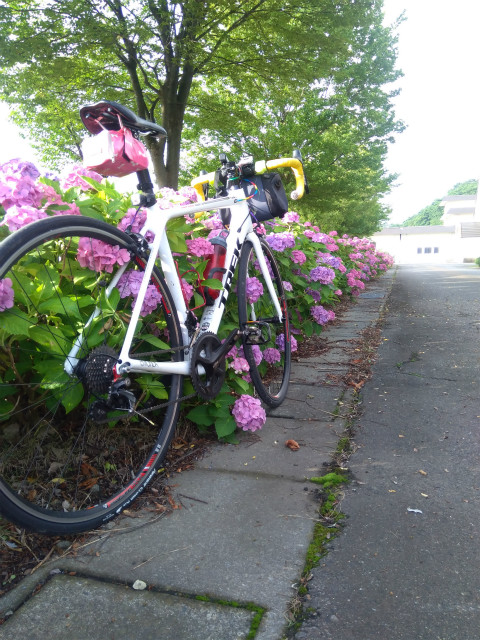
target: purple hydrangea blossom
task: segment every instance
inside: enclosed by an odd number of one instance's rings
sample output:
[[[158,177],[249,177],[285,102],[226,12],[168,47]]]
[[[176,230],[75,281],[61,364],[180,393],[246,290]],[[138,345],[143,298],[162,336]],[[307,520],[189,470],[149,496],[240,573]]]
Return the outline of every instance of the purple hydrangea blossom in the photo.
[[[312,281],[319,282],[323,284],[329,284],[333,281],[335,277],[335,273],[331,268],[325,267],[320,266],[316,267],[310,271],[310,278]]]
[[[329,320],[329,315],[327,310],[321,305],[318,305],[311,307],[311,314],[313,318],[317,324],[322,325],[326,324]]]
[[[252,353],[254,360],[256,366],[258,367],[260,363],[261,363],[263,359],[263,355],[261,350],[259,346],[257,345],[252,345],[251,350],[252,348]]]
[[[78,261],[82,267],[86,267],[96,272],[105,271],[111,274],[115,265],[121,266],[130,260],[130,256],[128,250],[122,249],[117,245],[113,246],[100,240],[86,237],[82,237],[79,241],[77,256]]]
[[[324,253],[319,251],[317,254],[317,264],[325,264],[331,268],[338,269],[342,265],[342,261],[340,257],[333,256],[329,253]]]
[[[307,260],[306,256],[304,252],[299,250],[293,250],[291,254],[291,260],[295,263],[301,265]]]
[[[293,287],[291,283],[288,281],[283,281],[283,286],[285,291],[289,291],[289,292],[293,291]]]
[[[213,254],[213,245],[209,241],[201,237],[191,239],[186,241],[188,252],[195,256],[199,257],[208,256]]]
[[[132,309],[134,305],[143,279],[143,272],[139,271],[127,270],[120,278],[117,284],[117,289],[119,290],[121,298],[125,298],[131,296],[135,299],[132,302]],[[155,311],[162,298],[160,293],[154,284],[148,284],[140,315],[143,317]]]
[[[253,432],[261,428],[266,423],[266,414],[259,399],[243,394],[235,402],[232,410],[232,414],[234,417],[238,427],[245,431],[251,431]]]
[[[277,251],[281,252],[288,248],[293,248],[295,245],[295,238],[292,232],[282,232],[281,233],[271,234],[265,237],[271,248]]]
[[[12,287],[12,282],[10,278],[5,278],[0,281],[0,313],[14,306],[14,291]]]
[[[263,352],[263,357],[265,361],[269,364],[274,364],[281,361],[281,355],[279,350],[275,348],[267,347]]]
[[[256,303],[261,296],[262,296],[264,291],[262,283],[255,277],[247,277],[246,280],[246,290],[247,302],[250,304]]]
[[[322,296],[320,291],[314,290],[310,288],[308,288],[307,290],[306,288],[306,293],[310,295],[314,300],[316,302],[321,302],[321,300]]]
[[[285,335],[282,333],[277,336],[275,343],[282,352],[285,351]],[[297,351],[298,347],[298,343],[296,339],[292,334],[290,337],[291,352]]]

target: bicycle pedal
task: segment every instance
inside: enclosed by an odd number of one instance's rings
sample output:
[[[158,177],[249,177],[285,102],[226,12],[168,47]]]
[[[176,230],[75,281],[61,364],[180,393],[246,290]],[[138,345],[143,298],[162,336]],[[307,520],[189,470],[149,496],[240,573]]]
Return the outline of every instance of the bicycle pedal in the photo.
[[[271,339],[271,329],[268,323],[261,321],[253,321],[246,324],[243,331],[244,343],[248,345],[262,345],[268,343]]]

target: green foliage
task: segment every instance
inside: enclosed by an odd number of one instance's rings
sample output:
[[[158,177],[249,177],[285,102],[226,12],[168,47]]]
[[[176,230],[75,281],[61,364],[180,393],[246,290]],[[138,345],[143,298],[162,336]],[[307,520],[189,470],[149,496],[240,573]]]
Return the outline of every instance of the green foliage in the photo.
[[[320,477],[311,477],[310,481],[317,484],[321,484],[325,488],[332,488],[344,483],[348,481],[347,477],[344,476],[335,472],[331,472]]]
[[[0,14],[0,36],[6,45],[0,48],[0,97],[14,108],[13,116],[50,163],[80,156],[79,144],[83,134],[77,112],[79,106],[105,97],[125,103],[145,118],[163,123],[169,133],[169,145],[148,138],[158,184],[176,187],[180,168],[180,142],[183,135],[183,178],[208,167],[220,150],[253,153],[257,159],[290,156],[293,147],[301,147],[309,171],[312,195],[309,201],[298,205],[303,216],[325,227],[361,236],[374,232],[389,213],[379,202],[395,178],[382,170],[387,144],[403,125],[395,120],[391,102],[394,91],[384,88],[397,79],[395,29],[383,26],[382,0],[284,0],[245,0],[241,2],[190,0],[180,3],[121,0],[60,0],[51,4],[38,0],[6,1]]]

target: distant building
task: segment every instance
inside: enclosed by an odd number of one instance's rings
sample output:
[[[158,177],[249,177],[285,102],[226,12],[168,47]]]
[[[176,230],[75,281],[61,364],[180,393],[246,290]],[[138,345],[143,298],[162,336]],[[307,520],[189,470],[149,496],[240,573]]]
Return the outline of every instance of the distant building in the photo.
[[[480,256],[480,197],[477,191],[477,195],[466,195],[446,196],[439,204],[445,208],[442,218],[443,225],[398,227],[387,227],[376,233],[371,237],[380,251],[386,251],[394,257],[397,264],[405,264],[435,262],[442,263],[455,263],[472,262]]]

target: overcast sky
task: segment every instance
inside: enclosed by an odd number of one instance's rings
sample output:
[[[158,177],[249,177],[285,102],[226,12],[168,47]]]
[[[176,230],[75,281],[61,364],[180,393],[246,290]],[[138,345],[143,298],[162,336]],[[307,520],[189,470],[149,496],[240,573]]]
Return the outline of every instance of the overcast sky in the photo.
[[[478,78],[480,23],[480,2],[473,0],[384,0],[386,19],[389,24],[405,9],[407,20],[399,27],[398,64],[405,76],[398,82],[402,90],[396,101],[396,114],[409,126],[390,149],[387,166],[389,171],[399,173],[398,185],[387,200],[393,211],[390,221],[401,222],[446,193],[456,183],[480,176],[480,84]]]
[[[391,222],[399,223],[446,193],[456,183],[480,176],[480,84],[478,77],[480,22],[480,0],[384,0],[386,22],[390,24],[405,10],[407,19],[399,28],[398,65],[406,75],[398,82],[402,92],[396,100],[396,114],[407,124],[407,128],[390,148],[387,164],[388,170],[399,174],[398,185],[386,201],[392,208]],[[7,112],[5,105],[0,105],[0,126],[3,134],[0,149],[0,163],[19,156],[35,160],[34,154],[6,122]]]

